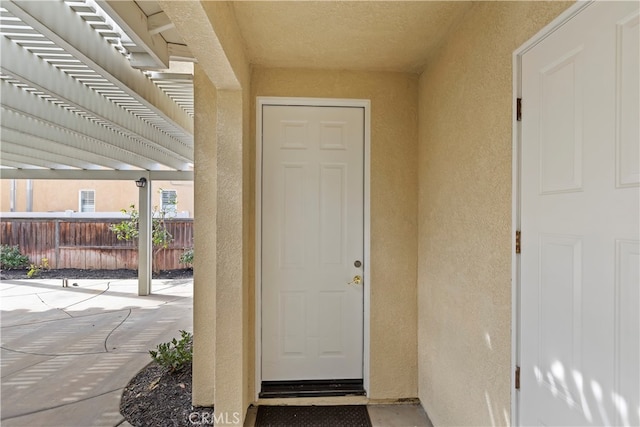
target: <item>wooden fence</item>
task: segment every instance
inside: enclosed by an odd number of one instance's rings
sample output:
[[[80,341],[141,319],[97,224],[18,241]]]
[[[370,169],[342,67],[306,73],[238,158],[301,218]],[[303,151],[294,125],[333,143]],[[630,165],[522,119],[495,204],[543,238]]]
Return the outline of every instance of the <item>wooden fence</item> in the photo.
[[[19,245],[21,252],[29,257],[31,262],[40,263],[43,258],[47,258],[50,268],[55,269],[67,268],[90,269],[138,269],[137,240],[129,242],[117,240],[115,234],[109,230],[109,225],[123,220],[121,219],[49,218],[3,218],[0,222],[0,240],[3,245]],[[155,257],[156,267],[161,270],[174,270],[188,267],[179,263],[179,258],[185,249],[193,247],[193,219],[172,219],[167,221],[167,227],[174,239],[167,249],[162,249]]]

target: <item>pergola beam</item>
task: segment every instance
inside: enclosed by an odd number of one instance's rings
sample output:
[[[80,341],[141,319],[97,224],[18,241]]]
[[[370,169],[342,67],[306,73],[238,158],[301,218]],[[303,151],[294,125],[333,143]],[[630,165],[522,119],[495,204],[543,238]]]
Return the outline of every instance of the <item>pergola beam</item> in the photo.
[[[194,177],[193,171],[156,171],[134,170],[119,171],[111,170],[64,170],[42,169],[5,169],[0,169],[0,179],[35,179],[58,180],[108,180],[135,181],[142,177],[152,181],[193,181]],[[20,160],[14,163],[20,164]]]
[[[5,0],[2,5],[6,9],[72,55],[122,89],[145,106],[155,111],[162,117],[188,134],[193,135],[193,120],[184,110],[177,105],[138,70],[132,68],[128,60],[114,48],[69,7],[60,7],[60,2],[49,1],[39,2]],[[130,3],[137,8],[133,2],[108,2],[110,6],[118,7]],[[169,54],[167,49],[167,60]]]
[[[160,12],[155,14],[154,14],[147,17],[147,27],[148,33],[152,35],[162,33],[160,32],[175,28],[174,24],[164,12]]]
[[[193,54],[188,46],[180,44],[172,43],[168,43],[168,50],[171,60],[176,61],[193,62],[197,62]]]
[[[124,134],[132,137],[141,139],[150,146],[157,145],[167,151],[167,154],[174,154],[186,163],[192,160],[192,148],[183,142],[166,134],[143,120],[134,116],[97,93],[53,66],[48,65],[44,73],[46,63],[4,37],[0,37],[0,47],[2,60],[0,67],[4,72],[15,77],[19,80],[36,89],[49,94],[80,110],[86,111],[106,122],[110,123]]]
[[[1,156],[3,157],[0,157],[0,165],[1,165],[7,168],[26,169],[39,169],[34,166],[24,162],[24,159],[17,160],[19,159],[11,160],[7,159],[5,156]]]
[[[166,41],[159,33],[150,33],[148,19],[144,12],[138,7],[134,1],[128,1],[96,0],[96,2],[125,32],[137,46],[143,48],[148,58],[145,62],[147,65],[139,68],[145,68],[164,69],[169,68],[169,55]],[[138,69],[138,64],[131,64]]]
[[[164,81],[168,80],[171,81],[186,81],[193,82],[193,75],[191,74],[182,73],[162,72],[150,72],[150,76],[152,80],[156,79],[160,79]]]

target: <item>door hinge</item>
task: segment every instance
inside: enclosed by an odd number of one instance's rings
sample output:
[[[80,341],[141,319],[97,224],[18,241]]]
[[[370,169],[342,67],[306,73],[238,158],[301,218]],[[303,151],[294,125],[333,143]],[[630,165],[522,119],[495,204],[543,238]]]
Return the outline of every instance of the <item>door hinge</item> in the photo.
[[[516,366],[515,375],[515,389],[518,390],[520,389],[520,367],[518,366]]]
[[[522,119],[522,98],[517,98],[516,109],[516,117],[517,121],[521,121]]]
[[[520,254],[521,252],[521,231],[519,230],[517,230],[515,236],[515,252],[516,254]]]

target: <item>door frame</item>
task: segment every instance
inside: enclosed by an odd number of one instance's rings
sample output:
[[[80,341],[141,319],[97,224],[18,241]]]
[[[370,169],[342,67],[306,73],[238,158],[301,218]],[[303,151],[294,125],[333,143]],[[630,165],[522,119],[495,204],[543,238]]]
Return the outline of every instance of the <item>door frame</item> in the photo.
[[[261,269],[262,247],[262,141],[263,134],[262,113],[263,107],[269,105],[292,106],[331,107],[342,107],[363,108],[364,116],[364,199],[364,216],[363,220],[364,234],[364,269],[363,274],[364,278],[363,337],[363,386],[368,397],[370,370],[370,227],[370,196],[371,118],[370,114],[371,106],[370,100],[362,99],[301,98],[295,97],[256,97],[256,145],[255,192],[255,320],[255,399],[258,400],[262,382],[261,360],[262,352],[261,316],[262,312],[262,273]]]
[[[512,305],[511,338],[512,345],[511,364],[511,425],[519,426],[520,395],[515,388],[516,380],[516,368],[521,364],[521,340],[523,332],[521,328],[521,272],[520,257],[516,252],[516,231],[521,229],[521,147],[522,141],[521,124],[517,117],[517,99],[522,97],[522,57],[541,42],[572,19],[596,0],[581,0],[572,5],[521,46],[515,50],[512,56],[513,71],[512,128],[512,233],[513,237],[512,242]],[[522,114],[526,114],[526,101],[523,101]]]

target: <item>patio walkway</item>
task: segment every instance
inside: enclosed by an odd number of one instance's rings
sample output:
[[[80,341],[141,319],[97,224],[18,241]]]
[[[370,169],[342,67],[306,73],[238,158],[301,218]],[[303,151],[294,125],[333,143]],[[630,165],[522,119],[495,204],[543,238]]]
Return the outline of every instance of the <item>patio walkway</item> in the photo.
[[[1,412],[0,419],[2,426],[110,426],[125,425],[118,409],[122,390],[134,375],[150,361],[148,350],[179,335],[179,329],[192,330],[192,280],[153,280],[153,295],[142,297],[137,296],[137,280],[76,280],[69,278],[69,288],[62,288],[60,280],[0,281],[1,343]]]

